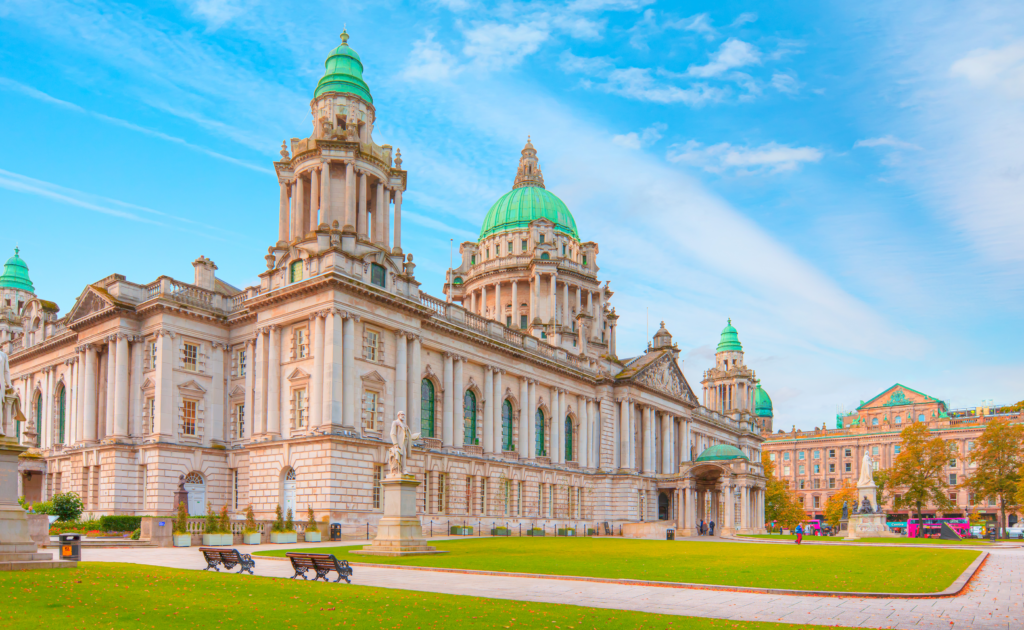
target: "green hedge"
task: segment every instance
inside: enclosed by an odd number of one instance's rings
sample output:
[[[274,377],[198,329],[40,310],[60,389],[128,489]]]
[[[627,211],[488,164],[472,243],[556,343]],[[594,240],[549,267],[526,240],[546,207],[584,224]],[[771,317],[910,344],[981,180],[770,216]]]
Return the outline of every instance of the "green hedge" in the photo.
[[[119,515],[108,515],[106,516],[101,516],[99,520],[99,529],[104,531],[131,532],[141,527],[141,516]]]
[[[538,528],[535,528],[527,530],[527,536],[532,536],[536,537],[545,536],[545,530]]]
[[[460,535],[465,536],[473,534],[473,528],[468,526],[451,526],[450,535]]]

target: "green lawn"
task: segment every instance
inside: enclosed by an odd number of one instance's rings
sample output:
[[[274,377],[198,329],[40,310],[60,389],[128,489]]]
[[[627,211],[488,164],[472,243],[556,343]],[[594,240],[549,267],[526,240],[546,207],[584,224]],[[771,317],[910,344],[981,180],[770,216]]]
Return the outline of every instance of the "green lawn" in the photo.
[[[854,541],[846,541],[843,537],[829,536],[810,536],[804,535],[803,542],[839,542],[862,543],[914,544],[935,545],[967,545],[971,546],[990,545],[988,541],[980,539],[967,539],[960,541],[952,541],[930,538],[908,538],[904,537],[892,538],[874,537],[864,538]],[[743,538],[752,538],[795,541],[796,535],[775,535],[759,534],[757,535],[739,535]]]
[[[118,630],[205,628],[309,629],[344,627],[402,629],[443,628],[665,628],[673,630],[794,630],[808,626],[670,616],[556,604],[534,603],[337,584],[163,568],[129,564],[81,563],[79,568],[0,573],[0,592],[6,605],[0,608],[0,627],[12,630],[95,628]]]
[[[516,537],[434,541],[430,544],[450,552],[442,555],[393,558],[349,554],[353,547],[318,546],[305,551],[327,553],[356,562],[595,577],[622,578],[737,586],[769,587],[808,590],[883,592],[936,592],[947,588],[978,555],[978,551],[899,548],[895,547],[764,545],[717,542],[662,541],[592,538],[523,538]],[[285,550],[270,550],[256,555],[284,556]]]

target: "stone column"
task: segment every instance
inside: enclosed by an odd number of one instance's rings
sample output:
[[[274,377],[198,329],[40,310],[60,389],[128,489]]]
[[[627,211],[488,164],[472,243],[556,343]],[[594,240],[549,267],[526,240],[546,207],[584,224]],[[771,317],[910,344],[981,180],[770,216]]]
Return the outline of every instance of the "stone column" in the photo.
[[[652,451],[651,444],[653,413],[653,409],[649,407],[642,409],[641,413],[642,451],[642,469],[645,474],[651,474],[653,471]]]
[[[577,450],[578,454],[577,460],[580,467],[585,468],[590,467],[590,440],[591,438],[589,428],[590,421],[589,416],[589,400],[582,396],[577,396],[578,422]]]
[[[565,420],[568,414],[568,400],[566,390],[562,389],[559,392],[558,418],[555,424],[557,427],[556,433],[558,441],[558,463],[565,463],[568,459],[568,453],[566,453],[566,441]]]
[[[114,384],[114,420],[113,435],[120,437],[128,437],[128,405],[129,343],[127,334],[119,333],[116,340],[116,364],[114,368],[115,379]]]
[[[77,377],[79,370],[79,365],[76,352],[76,357],[67,361],[69,378],[67,386],[66,414],[67,420],[64,439],[64,444],[69,446],[75,443],[75,435],[77,416],[77,398],[78,386]]]
[[[453,358],[453,355],[449,352],[444,352],[443,357],[443,395],[442,418],[442,441],[444,446],[454,446],[454,420],[455,416]]]
[[[281,338],[280,326],[272,325],[269,331],[268,381],[267,412],[267,433],[273,435],[280,435],[281,431]]]
[[[396,331],[395,336],[396,360],[395,404],[394,411],[396,417],[399,412],[405,412],[407,419],[410,415],[409,407],[416,405],[421,407],[421,383],[417,381],[410,381],[410,371],[408,365],[408,340],[404,331]],[[436,430],[436,414],[435,416],[435,432]]]
[[[399,188],[394,191],[394,244],[393,251],[401,252],[401,216],[402,192]]]
[[[557,307],[557,273],[551,271],[550,276],[550,293],[549,297],[550,303],[550,311],[548,321],[555,323],[556,321]]]
[[[253,402],[253,408],[250,414],[251,436],[261,435],[265,433],[266,429],[267,363],[267,332],[265,327],[256,328],[255,334],[253,365],[254,369]]]
[[[535,319],[539,317],[540,273],[535,273],[531,276],[530,283],[530,294],[529,317],[528,326],[532,326]]]
[[[494,287],[494,301],[495,305],[494,310],[494,320],[500,323],[504,323],[503,314],[503,310],[501,307],[501,281],[496,281]]]
[[[293,210],[292,212],[293,240],[300,239],[305,235],[306,227],[307,189],[305,181],[303,177],[297,174],[295,181],[295,190],[293,194]]]
[[[482,434],[481,445],[486,453],[494,453],[494,428],[493,367],[485,364],[484,369],[484,379],[482,396],[483,400],[483,411]]]
[[[344,224],[350,226],[355,229],[357,224],[356,215],[356,188],[354,163],[351,161],[346,162],[345,209],[345,215]]]
[[[672,472],[672,436],[673,420],[671,414],[663,413],[661,417],[662,429],[662,473],[669,474]]]
[[[128,377],[129,401],[129,435],[139,437],[143,435],[143,419],[142,412],[143,402],[142,385],[145,380],[143,374],[145,339],[141,336],[131,336],[128,340],[130,344],[131,364],[130,373]]]
[[[465,433],[464,429],[465,425],[464,414],[464,391],[463,368],[464,358],[455,356],[453,368],[453,420],[452,424],[453,434],[453,443],[456,448],[462,448],[464,444]]]
[[[740,502],[740,507],[741,511],[740,516],[740,527],[745,533],[749,528],[749,491],[747,486],[744,485],[740,487],[740,493],[741,497]]]
[[[155,431],[161,438],[176,436],[175,428],[177,419],[176,394],[173,382],[173,372],[177,365],[177,354],[175,346],[174,333],[164,330],[158,331],[155,403],[157,419]]]
[[[482,285],[480,290],[481,294],[479,315],[487,319],[487,285]]]
[[[511,301],[512,305],[511,312],[511,327],[514,329],[520,329],[520,319],[518,298],[517,294],[518,280],[513,280],[511,283]]]
[[[319,219],[320,201],[319,197],[321,189],[320,170],[316,168],[310,170],[311,175],[310,196],[310,205],[309,218],[307,231],[315,231],[320,223]]]
[[[382,244],[387,252],[391,252],[390,246],[391,215],[391,189],[383,188],[383,225]]]
[[[527,458],[529,451],[529,429],[528,424],[530,419],[529,402],[529,388],[528,379],[522,374],[519,378],[520,385],[519,400],[519,418],[518,451],[519,457],[523,459]]]
[[[374,218],[373,241],[381,245],[386,247],[387,244],[384,238],[385,213],[384,194],[384,185],[382,181],[378,181],[376,187],[376,193]]]
[[[408,378],[409,392],[409,400],[417,400],[414,393],[418,392],[418,386],[420,382],[422,373],[421,360],[421,338],[419,334],[411,336],[411,345],[408,360],[410,373]],[[413,433],[421,433],[421,405],[415,404],[410,406],[408,415],[410,428]]]
[[[287,181],[281,180],[279,183],[280,190],[279,205],[279,225],[278,242],[282,241],[287,242],[289,239],[289,198],[288,189],[289,185]]]
[[[470,291],[470,306],[469,311],[474,314],[477,313],[477,304],[476,291]]]
[[[562,289],[562,308],[561,325],[565,327],[569,326],[570,317],[569,310],[570,312],[569,303],[569,287],[567,282],[563,282]]]
[[[728,533],[732,535],[735,521],[734,511],[735,507],[735,497],[734,492],[730,483],[726,482],[723,486],[723,493],[725,505],[724,516],[724,522],[720,523],[720,528],[723,534]]]
[[[116,373],[115,375],[116,363],[116,335],[111,335],[107,337],[106,359],[105,416],[105,425],[104,438],[111,437],[114,433],[114,417],[116,401],[115,393]],[[37,431],[42,431],[42,419],[36,419],[40,426],[37,427]],[[44,411],[49,406],[44,404]]]
[[[311,384],[309,400],[310,404],[310,427],[315,430],[322,424],[324,407],[323,403],[324,397],[323,393],[324,377],[324,363],[326,348],[325,339],[326,335],[325,312],[319,312],[310,316],[311,324],[313,331],[313,372],[311,376]]]
[[[533,379],[528,379],[528,390],[527,437],[528,443],[525,455],[530,459],[536,459],[536,419],[535,421],[537,407],[536,402],[536,387],[537,381]]]
[[[246,370],[245,377],[245,388],[243,408],[244,418],[245,422],[242,430],[238,436],[239,439],[245,439],[251,437],[254,428],[253,424],[255,420],[254,397],[255,373],[256,344],[254,339],[247,339],[245,342]]]
[[[560,453],[558,435],[558,428],[560,424],[558,420],[560,411],[559,400],[559,390],[553,386],[550,389],[550,414],[548,430],[548,440],[549,442],[548,455],[552,463],[561,463],[559,457]]]
[[[43,369],[44,377],[43,402],[43,419],[37,419],[37,431],[39,443],[42,447],[47,448],[53,444],[53,400],[54,384],[56,376],[56,366],[50,366]],[[50,494],[44,485],[45,498],[49,498]]]
[[[321,223],[328,225],[329,227],[333,227],[333,222],[335,219],[333,205],[331,202],[331,193],[330,184],[331,180],[330,167],[330,162],[323,158],[321,169],[321,186],[320,197]]]
[[[597,311],[594,316],[595,318],[595,327],[596,339],[600,340],[601,336],[601,331],[603,330],[604,314],[603,310],[604,300],[603,292],[599,289],[598,294]],[[614,327],[612,330],[612,334],[614,337]]]
[[[630,425],[629,417],[631,406],[627,398],[620,399],[620,420],[619,443],[619,468],[624,469],[629,469],[631,460],[629,448],[630,449],[629,429]]]
[[[357,228],[357,232],[360,237],[367,238],[369,233],[367,221],[367,176],[365,172],[358,173],[358,205]]]
[[[76,444],[84,441],[84,420],[86,369],[86,345],[80,345],[76,349],[78,360],[78,368],[76,371],[76,395],[75,402],[76,408],[74,436],[73,443]]]
[[[495,368],[493,380],[493,430],[492,435],[494,436],[492,443],[493,451],[498,454],[502,453],[504,449],[503,430],[503,404],[504,398],[503,391],[502,378],[503,370]]]
[[[343,375],[342,408],[342,425],[348,429],[356,429],[356,412],[360,406],[356,392],[356,386],[355,359],[354,355],[355,349],[355,324],[359,317],[349,313],[343,324],[343,364],[342,371]]]

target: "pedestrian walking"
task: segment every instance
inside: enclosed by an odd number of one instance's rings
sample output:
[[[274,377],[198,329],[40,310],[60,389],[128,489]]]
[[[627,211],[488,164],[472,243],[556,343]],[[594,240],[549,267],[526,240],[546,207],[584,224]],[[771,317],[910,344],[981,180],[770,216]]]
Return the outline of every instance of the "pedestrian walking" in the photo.
[[[714,521],[710,521],[709,526],[709,534],[710,536],[714,536],[715,523]]]
[[[705,524],[702,518],[701,520],[698,529],[699,535],[703,537],[705,529]]]
[[[801,524],[798,524],[795,530],[796,536],[796,544],[801,544],[803,533],[803,529]]]

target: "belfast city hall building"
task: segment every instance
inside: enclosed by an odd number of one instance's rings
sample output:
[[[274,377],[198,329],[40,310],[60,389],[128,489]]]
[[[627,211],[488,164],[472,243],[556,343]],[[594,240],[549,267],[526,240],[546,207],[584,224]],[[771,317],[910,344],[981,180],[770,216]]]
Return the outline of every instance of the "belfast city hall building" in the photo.
[[[765,479],[761,467],[761,443],[772,428],[771,402],[749,367],[730,321],[696,394],[678,366],[679,349],[663,324],[640,354],[619,354],[609,284],[600,280],[597,243],[583,241],[568,207],[545,186],[536,151],[529,140],[522,151],[512,188],[486,212],[478,241],[460,245],[461,260],[434,296],[420,287],[412,257],[402,247],[402,195],[412,180],[402,167],[401,152],[373,141],[376,112],[360,59],[343,36],[313,94],[311,134],[285,144],[275,167],[280,186],[276,237],[268,248],[258,285],[238,289],[219,279],[214,261],[199,255],[191,281],[162,276],[142,285],[117,272],[86,286],[66,315],[54,303],[38,298],[27,270],[31,252],[14,252],[0,277],[0,346],[7,354],[24,421],[17,426],[22,444],[32,447],[19,461],[21,492],[33,501],[70,491],[80,494],[88,514],[166,515],[174,511],[174,496],[183,475],[192,514],[226,505],[237,518],[251,504],[259,518],[271,518],[278,506],[342,523],[375,524],[383,513],[380,485],[392,418],[404,411],[417,438],[409,464],[417,477],[421,517],[528,523],[572,520],[620,523],[661,521],[690,533],[700,519],[713,519],[724,532],[754,532],[763,529]]]

